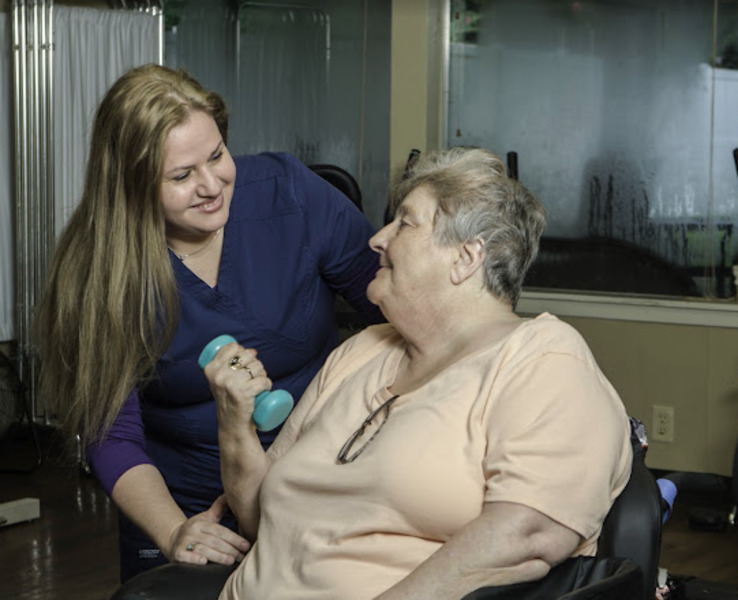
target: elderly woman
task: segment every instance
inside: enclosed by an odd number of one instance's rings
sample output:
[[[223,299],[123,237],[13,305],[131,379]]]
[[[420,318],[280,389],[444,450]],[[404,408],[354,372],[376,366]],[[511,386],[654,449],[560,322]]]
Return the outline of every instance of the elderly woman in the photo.
[[[539,579],[570,555],[593,555],[603,519],[629,478],[631,459],[630,430],[624,407],[577,331],[548,314],[526,320],[513,312],[526,271],[535,256],[546,216],[542,205],[518,183],[507,177],[502,161],[485,150],[458,148],[423,157],[394,192],[395,219],[369,240],[382,265],[368,288],[369,299],[380,307],[390,324],[369,327],[333,351],[269,451],[264,454],[251,424],[254,395],[272,385],[254,351],[234,344],[225,345],[205,371],[216,399],[226,497],[247,537],[259,540],[225,585],[220,599],[293,598],[356,599],[459,598],[478,587]]]

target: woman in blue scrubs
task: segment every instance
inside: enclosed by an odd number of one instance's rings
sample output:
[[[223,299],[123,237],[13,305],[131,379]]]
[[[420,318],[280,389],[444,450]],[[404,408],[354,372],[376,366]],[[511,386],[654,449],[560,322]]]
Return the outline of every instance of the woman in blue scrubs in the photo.
[[[250,545],[238,532],[222,496],[216,412],[209,386],[197,362],[200,351],[215,335],[230,334],[243,346],[256,349],[274,385],[298,399],[339,339],[333,310],[335,294],[343,295],[371,324],[383,318],[366,297],[366,287],[379,266],[367,243],[374,229],[349,199],[293,157],[278,152],[232,158],[227,149],[227,111],[221,98],[184,73],[152,64],[129,71],[112,86],[99,106],[94,124],[84,194],[59,243],[37,319],[42,361],[41,393],[52,403],[69,434],[81,433],[93,471],[120,510],[121,580],[166,561],[231,564],[242,559]],[[277,430],[259,433],[263,446],[269,446]]]

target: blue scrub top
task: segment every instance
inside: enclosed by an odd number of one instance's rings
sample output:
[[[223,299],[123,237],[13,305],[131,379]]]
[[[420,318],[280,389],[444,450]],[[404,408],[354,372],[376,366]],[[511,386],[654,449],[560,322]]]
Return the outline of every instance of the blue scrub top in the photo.
[[[192,514],[205,510],[222,491],[220,472],[215,405],[206,379],[196,361],[202,349],[215,335],[230,334],[243,346],[255,348],[276,389],[286,389],[297,401],[339,340],[334,311],[334,294],[341,293],[366,316],[368,322],[379,322],[382,314],[366,300],[366,287],[376,271],[378,260],[367,244],[374,230],[357,208],[337,190],[288,154],[265,154],[236,158],[237,177],[228,221],[224,230],[223,248],[217,287],[211,289],[171,253],[172,263],[179,288],[181,315],[179,327],[169,348],[159,362],[156,379],[141,391],[141,406],[147,444],[146,452],[163,474],[176,500]],[[279,430],[259,434],[265,447],[271,443]]]
[[[104,441],[88,448],[88,461],[108,494],[124,471],[137,465],[153,463],[162,474],[175,500],[189,517],[203,511],[223,492],[220,475],[216,409],[206,378],[196,362],[203,347],[216,335],[231,334],[242,346],[255,348],[276,389],[286,389],[297,401],[339,340],[334,311],[334,296],[339,293],[371,323],[383,321],[382,313],[366,299],[366,288],[378,268],[378,256],[367,246],[374,229],[352,202],[293,157],[285,154],[268,153],[235,158],[237,174],[229,218],[224,230],[223,248],[217,286],[213,289],[196,276],[171,252],[170,257],[178,287],[181,313],[178,328],[169,348],[159,361],[153,379],[137,390],[133,390]],[[122,580],[166,561],[146,535],[121,514],[120,543]],[[270,444],[278,430],[259,434],[265,447]],[[235,529],[232,516],[222,523]]]

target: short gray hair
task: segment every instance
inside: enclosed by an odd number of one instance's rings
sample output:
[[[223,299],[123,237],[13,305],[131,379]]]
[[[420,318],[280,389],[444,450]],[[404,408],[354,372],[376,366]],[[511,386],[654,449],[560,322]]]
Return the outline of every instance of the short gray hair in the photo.
[[[484,149],[458,147],[422,155],[393,189],[390,208],[394,211],[413,190],[422,186],[430,192],[439,204],[435,224],[435,238],[440,245],[457,244],[480,239],[485,250],[484,271],[486,287],[494,296],[515,306],[519,298],[526,273],[537,254],[541,235],[546,225],[546,210],[540,201],[520,183],[508,176],[506,166],[498,156]]]

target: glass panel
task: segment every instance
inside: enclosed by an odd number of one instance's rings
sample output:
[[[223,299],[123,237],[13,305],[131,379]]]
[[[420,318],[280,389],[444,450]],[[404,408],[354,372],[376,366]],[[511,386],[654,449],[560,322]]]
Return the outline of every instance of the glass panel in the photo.
[[[699,0],[587,0],[453,0],[452,5],[448,145],[481,145],[503,155],[516,151],[520,180],[540,197],[549,210],[549,222],[540,257],[532,269],[527,286],[657,294],[727,297],[735,294],[730,267],[736,258],[733,228],[738,190],[733,151],[738,145],[738,70],[736,3]],[[723,44],[722,68],[714,68],[713,43]]]
[[[224,96],[231,110],[229,149],[235,154],[272,150],[290,152],[308,164],[323,163],[335,164],[349,171],[358,181],[364,198],[364,211],[377,227],[382,223],[389,173],[389,53],[391,0],[297,0],[288,2],[242,2],[238,4],[226,0],[204,3],[187,0],[166,2],[167,20],[167,40],[166,63],[172,66],[184,66],[207,86],[217,90]]]
[[[231,111],[235,108],[236,95],[237,35],[237,7],[229,0],[210,0],[206,2],[199,2],[191,0],[166,0],[165,5],[165,64],[175,68],[185,68],[195,76],[202,85],[209,89],[216,89],[226,101]]]
[[[307,163],[316,163],[323,143],[327,92],[330,67],[330,17],[323,11],[317,8],[245,3],[241,6],[240,23],[241,45],[239,55],[239,99],[238,110],[234,112],[234,142],[237,147],[251,153],[265,150],[284,150],[300,156]]]

